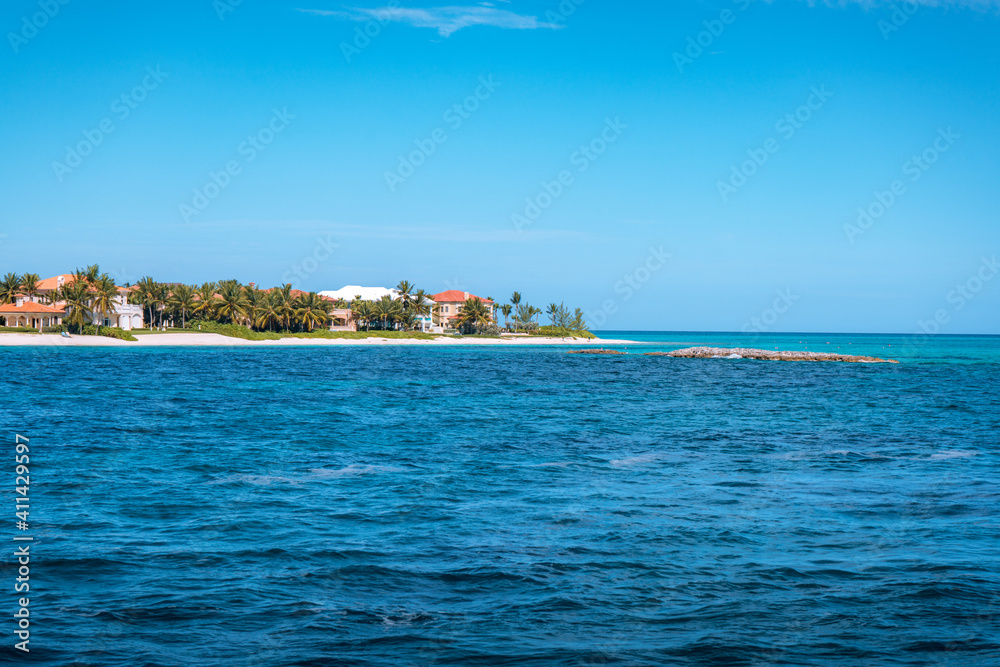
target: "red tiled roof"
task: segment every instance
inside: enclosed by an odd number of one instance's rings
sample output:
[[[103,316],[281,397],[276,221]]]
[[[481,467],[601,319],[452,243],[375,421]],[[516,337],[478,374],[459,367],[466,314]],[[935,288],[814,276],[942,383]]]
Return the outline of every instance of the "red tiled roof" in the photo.
[[[485,304],[489,304],[494,303],[487,299],[470,294],[457,290],[450,290],[434,295],[430,298],[437,303],[463,303],[466,301],[466,297],[480,300]]]
[[[22,314],[31,313],[54,314],[64,314],[66,310],[57,308],[34,302],[25,302],[20,307],[15,304],[9,304],[0,306],[0,313],[9,313]]]

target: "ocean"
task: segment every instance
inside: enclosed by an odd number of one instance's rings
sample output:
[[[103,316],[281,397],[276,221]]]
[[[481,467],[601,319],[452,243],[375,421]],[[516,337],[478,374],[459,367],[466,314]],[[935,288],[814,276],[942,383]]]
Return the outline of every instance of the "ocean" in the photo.
[[[8,469],[3,495],[13,505],[15,433],[30,437],[31,665],[143,665],[997,665],[1000,661],[1000,384],[1000,337],[601,332],[640,341],[626,356],[570,355],[565,347],[0,348]],[[646,357],[641,352],[708,344],[844,352],[898,359],[900,364],[844,364]],[[0,561],[0,576],[12,611],[17,566],[10,545]],[[9,615],[0,660],[23,660]],[[7,541],[19,533],[9,506]]]

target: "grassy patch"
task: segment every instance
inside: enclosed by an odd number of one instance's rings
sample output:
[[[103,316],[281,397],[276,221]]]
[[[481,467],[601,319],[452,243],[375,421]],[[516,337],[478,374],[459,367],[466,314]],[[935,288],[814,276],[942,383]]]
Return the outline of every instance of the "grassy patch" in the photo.
[[[204,321],[191,324],[194,332],[198,332],[199,324],[201,333],[213,333],[225,336],[254,341],[263,340],[280,340],[282,336],[275,333],[253,331],[245,326],[233,324],[224,324],[213,322]]]
[[[563,338],[568,337],[572,337],[590,339],[596,339],[597,337],[589,331],[583,330],[573,330],[561,327],[545,326],[541,326],[537,331],[530,334],[534,336],[557,337]]]
[[[27,327],[0,327],[0,333],[31,333],[38,334],[39,330],[35,328]]]

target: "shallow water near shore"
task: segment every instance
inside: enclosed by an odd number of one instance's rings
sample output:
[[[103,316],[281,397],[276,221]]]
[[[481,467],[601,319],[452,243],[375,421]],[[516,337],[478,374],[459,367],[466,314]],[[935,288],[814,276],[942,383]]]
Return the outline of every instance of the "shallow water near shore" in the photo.
[[[994,665],[1000,648],[1000,450],[1000,338],[935,337],[805,334],[723,334],[600,332],[605,337],[637,340],[625,356],[568,355],[568,348],[3,348],[6,440],[16,432],[31,437],[32,665]],[[693,345],[803,349],[898,358],[898,365],[670,359],[639,354]],[[3,578],[15,576],[10,557],[0,560]],[[14,656],[9,640],[0,656]]]

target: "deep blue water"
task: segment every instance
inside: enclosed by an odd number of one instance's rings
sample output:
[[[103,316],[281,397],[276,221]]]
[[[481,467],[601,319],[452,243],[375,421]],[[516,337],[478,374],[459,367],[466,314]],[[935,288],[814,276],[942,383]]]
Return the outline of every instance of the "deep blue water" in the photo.
[[[81,349],[1,348],[6,442],[17,432],[31,437],[32,664],[74,665],[997,665],[1000,652],[1000,455],[1000,338],[944,337],[914,345],[905,337],[802,335],[760,337],[755,346],[837,348],[901,359],[897,366],[567,355],[565,348],[526,349],[328,348]],[[629,352],[694,344],[748,344],[751,337],[714,334],[634,334],[648,343]],[[7,620],[0,661],[15,657],[13,623]],[[3,590],[15,577],[11,556],[2,557]]]

